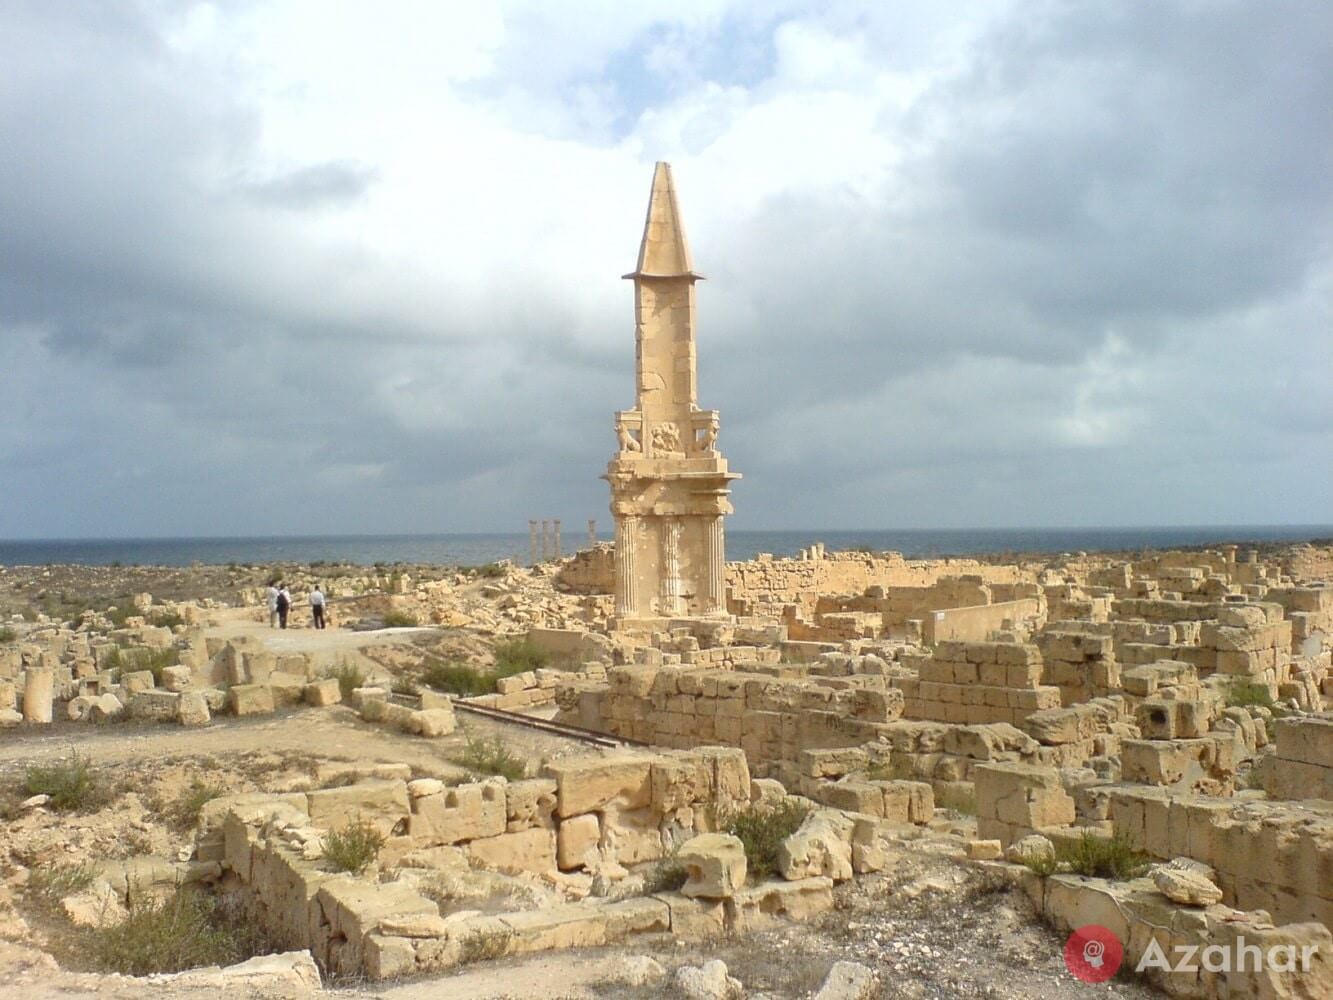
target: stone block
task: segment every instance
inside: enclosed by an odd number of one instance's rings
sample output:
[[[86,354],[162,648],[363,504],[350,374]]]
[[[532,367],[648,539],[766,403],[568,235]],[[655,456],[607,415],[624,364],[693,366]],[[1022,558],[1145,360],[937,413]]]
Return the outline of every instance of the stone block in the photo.
[[[445,708],[435,708],[411,712],[406,725],[407,732],[429,738],[436,738],[454,733],[456,722],[452,706]]]
[[[423,844],[451,844],[480,838],[498,836],[506,831],[505,787],[498,782],[489,781],[448,788],[441,794],[414,799],[409,829],[412,836]]]
[[[665,893],[652,896],[667,905],[670,915],[670,928],[674,937],[684,940],[714,940],[725,931],[727,911],[725,901],[688,897],[675,893]]]
[[[606,943],[607,919],[598,907],[576,904],[564,904],[538,910],[507,913],[500,916],[499,920],[508,927],[513,937],[509,954],[570,948],[595,947]]]
[[[303,699],[308,706],[323,707],[339,703],[341,699],[341,687],[337,678],[325,678],[307,683],[303,690]]]
[[[191,679],[191,671],[189,667],[177,665],[163,668],[162,673],[162,685],[164,689],[174,692],[182,692],[189,686]]]
[[[469,855],[475,863],[509,873],[526,872],[537,874],[553,872],[557,869],[556,846],[556,835],[554,829],[540,828],[530,828],[511,833],[503,833],[496,836],[471,840],[468,844]]]
[[[161,690],[145,690],[134,694],[130,697],[127,708],[131,718],[144,720],[167,721],[175,721],[177,717],[178,702],[181,696],[175,693]]]
[[[589,852],[597,847],[601,838],[600,824],[596,814],[587,814],[565,819],[559,823],[557,855],[559,869],[570,870],[583,866],[585,858]]]
[[[728,929],[735,933],[744,933],[769,926],[779,919],[800,922],[833,908],[833,879],[823,876],[815,876],[791,881],[773,880],[739,888],[726,902],[726,921]]]
[[[554,780],[545,778],[534,778],[509,783],[505,788],[506,804],[506,831],[511,833],[530,828],[554,828],[554,814],[558,787]]]
[[[280,671],[273,671],[269,676],[267,683],[271,690],[276,705],[283,706],[290,706],[300,704],[303,700],[306,683],[306,679],[303,673],[299,674]]]
[[[229,690],[230,705],[234,715],[241,716],[272,714],[275,710],[274,697],[266,684],[240,684],[232,686]]]
[[[612,753],[605,755],[582,755],[548,763],[545,772],[557,782],[557,813],[563,818],[603,808],[612,803],[623,809],[631,809],[649,805],[651,801],[651,756]]]
[[[211,716],[207,700],[202,692],[191,692],[187,691],[179,695],[179,700],[177,706],[177,719],[183,726],[201,726],[209,724]]]
[[[370,822],[385,838],[405,832],[409,812],[409,800],[405,782],[399,780],[373,780],[340,787],[324,789],[307,793],[310,824],[326,830],[336,830],[359,821]]]
[[[123,672],[120,679],[120,683],[127,695],[131,696],[154,688],[156,683],[153,673],[147,669],[139,671],[133,671]]]
[[[746,859],[742,842],[732,834],[708,833],[690,839],[680,846],[675,859],[686,868],[689,877],[680,891],[684,896],[717,899],[730,897],[745,884],[746,870]]]

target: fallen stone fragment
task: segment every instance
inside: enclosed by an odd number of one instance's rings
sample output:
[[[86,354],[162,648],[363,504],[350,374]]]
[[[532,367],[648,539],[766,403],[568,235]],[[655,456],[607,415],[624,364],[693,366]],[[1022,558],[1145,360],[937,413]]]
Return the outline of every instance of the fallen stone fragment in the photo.
[[[849,961],[839,961],[832,966],[814,1000],[867,1000],[876,995],[877,979],[875,972],[863,964]]]
[[[691,1000],[741,1000],[744,996],[744,987],[740,981],[728,975],[727,965],[720,960],[711,960],[699,967],[683,966],[677,969],[675,975],[675,983],[680,993]]]
[[[1011,845],[1008,850],[1007,857],[1011,862],[1023,864],[1030,863],[1052,862],[1055,858],[1055,849],[1053,843],[1047,838],[1038,834],[1033,834],[1022,838]]]
[[[666,976],[665,969],[654,959],[645,955],[628,957],[618,962],[614,977],[615,982],[630,986],[644,986],[659,981]]]
[[[1215,885],[1205,876],[1189,869],[1160,866],[1153,872],[1153,881],[1159,891],[1169,899],[1183,905],[1205,907],[1221,902],[1223,895],[1222,890]]]

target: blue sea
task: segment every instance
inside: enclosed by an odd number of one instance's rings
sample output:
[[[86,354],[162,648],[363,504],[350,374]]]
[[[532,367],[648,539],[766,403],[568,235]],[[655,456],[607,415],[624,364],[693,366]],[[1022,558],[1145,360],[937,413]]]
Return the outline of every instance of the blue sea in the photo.
[[[0,565],[46,565],[50,564],[125,565],[255,564],[324,562],[361,564],[424,563],[470,566],[506,558],[525,564],[530,556],[528,534],[489,534],[387,535],[304,537],[98,539],[0,541]],[[1013,529],[727,531],[727,555],[730,560],[747,560],[762,552],[780,556],[792,555],[815,542],[823,542],[829,550],[860,548],[901,552],[909,558],[1013,552],[1052,553],[1107,550],[1136,550],[1210,544],[1296,541],[1333,538],[1333,525]],[[586,533],[563,533],[565,555],[586,544]]]

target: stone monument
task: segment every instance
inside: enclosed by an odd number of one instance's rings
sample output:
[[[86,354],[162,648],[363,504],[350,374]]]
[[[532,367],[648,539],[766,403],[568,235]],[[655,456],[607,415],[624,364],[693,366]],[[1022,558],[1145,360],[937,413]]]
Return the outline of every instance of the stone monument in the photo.
[[[733,511],[728,498],[730,481],[738,478],[718,451],[718,412],[698,409],[694,322],[696,282],[703,277],[694,271],[679,211],[669,164],[660,161],[655,168],[646,221],[636,269],[623,277],[634,281],[636,328],[636,406],[616,413],[617,454],[609,463],[605,477],[611,485],[611,509],[615,523],[615,614],[622,621],[662,618],[726,616],[723,517]]]

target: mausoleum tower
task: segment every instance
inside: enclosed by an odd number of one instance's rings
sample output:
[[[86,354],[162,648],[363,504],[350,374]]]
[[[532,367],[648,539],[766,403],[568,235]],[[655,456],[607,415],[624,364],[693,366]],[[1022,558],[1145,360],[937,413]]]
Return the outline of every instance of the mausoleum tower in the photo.
[[[668,163],[658,162],[655,168],[644,233],[635,271],[623,277],[634,281],[636,332],[636,406],[616,414],[617,455],[609,462],[605,477],[611,485],[611,508],[616,528],[615,612],[623,620],[726,615],[723,517],[731,512],[729,482],[741,476],[730,472],[717,447],[718,413],[697,407],[695,324],[695,283],[703,277],[694,271]]]

